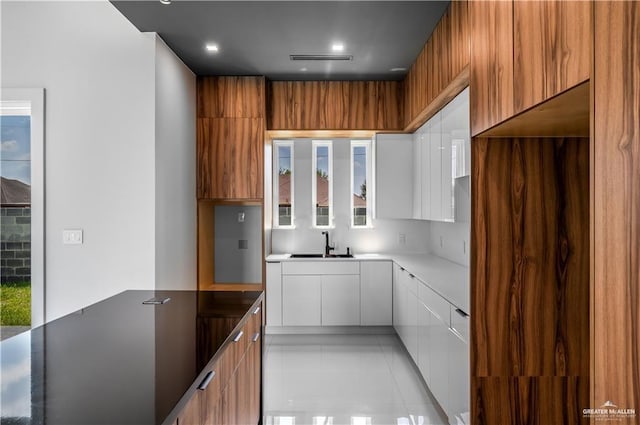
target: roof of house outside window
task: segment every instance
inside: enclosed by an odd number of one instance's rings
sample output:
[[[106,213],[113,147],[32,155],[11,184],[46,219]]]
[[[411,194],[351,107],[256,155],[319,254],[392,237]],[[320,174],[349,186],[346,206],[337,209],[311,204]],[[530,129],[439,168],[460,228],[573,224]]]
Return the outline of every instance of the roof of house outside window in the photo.
[[[3,205],[30,205],[31,186],[18,180],[10,179],[1,176],[0,195],[0,203]]]

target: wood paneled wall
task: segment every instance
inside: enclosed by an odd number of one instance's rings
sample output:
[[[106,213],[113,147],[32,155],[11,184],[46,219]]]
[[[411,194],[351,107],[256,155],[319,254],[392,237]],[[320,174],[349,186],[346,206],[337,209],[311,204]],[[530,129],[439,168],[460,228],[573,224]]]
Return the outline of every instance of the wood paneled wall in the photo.
[[[589,235],[587,231],[589,224],[589,142],[588,138],[516,139],[475,138],[472,145],[471,300],[471,328],[472,417],[475,424],[523,424],[580,423],[550,420],[569,408],[564,414],[568,417],[582,417],[582,408],[588,407],[589,367]]]
[[[617,423],[640,424],[640,1],[622,2],[611,1],[594,3],[595,31],[594,75],[592,80],[594,98],[593,123],[593,232],[593,342],[593,404],[597,407],[609,399],[622,408],[636,408],[636,418]]]
[[[268,83],[268,111],[267,126],[269,130],[357,130],[361,129],[378,130],[402,130],[402,99],[401,83],[396,81],[276,81]]]
[[[410,69],[404,81],[404,127],[408,126],[443,91],[451,84],[454,80],[469,64],[470,45],[467,0],[462,1],[453,1],[439,22],[422,50]]]

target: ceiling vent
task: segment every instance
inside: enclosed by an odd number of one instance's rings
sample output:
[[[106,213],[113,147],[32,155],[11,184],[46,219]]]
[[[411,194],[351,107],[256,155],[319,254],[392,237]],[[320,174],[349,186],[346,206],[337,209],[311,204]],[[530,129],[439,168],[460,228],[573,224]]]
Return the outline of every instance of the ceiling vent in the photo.
[[[353,60],[353,55],[334,55],[330,54],[326,55],[316,55],[300,54],[295,55],[290,55],[290,60],[295,61],[349,61]]]

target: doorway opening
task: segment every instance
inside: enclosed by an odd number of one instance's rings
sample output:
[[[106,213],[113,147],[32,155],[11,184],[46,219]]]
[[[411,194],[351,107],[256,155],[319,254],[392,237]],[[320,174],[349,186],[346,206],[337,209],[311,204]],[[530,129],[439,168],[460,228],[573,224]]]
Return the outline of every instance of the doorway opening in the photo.
[[[3,89],[0,98],[0,250],[1,271],[0,276],[0,336],[4,339],[44,323],[44,177],[43,121],[44,91],[40,89]]]

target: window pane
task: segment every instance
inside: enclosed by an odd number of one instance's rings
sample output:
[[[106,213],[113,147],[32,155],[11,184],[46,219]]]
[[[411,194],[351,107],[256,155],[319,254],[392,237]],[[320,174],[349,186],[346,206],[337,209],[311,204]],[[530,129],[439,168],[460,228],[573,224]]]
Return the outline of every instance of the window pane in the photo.
[[[330,183],[329,162],[329,150],[328,146],[318,146],[316,152],[316,226],[329,226],[329,187]]]
[[[291,157],[292,150],[291,146],[278,146],[278,224],[281,226],[287,226],[292,225],[292,207],[292,176]]]
[[[366,179],[367,173],[367,150],[365,146],[353,146],[353,162],[352,166],[353,184],[352,192],[353,202],[353,226],[367,226],[367,183]]]

